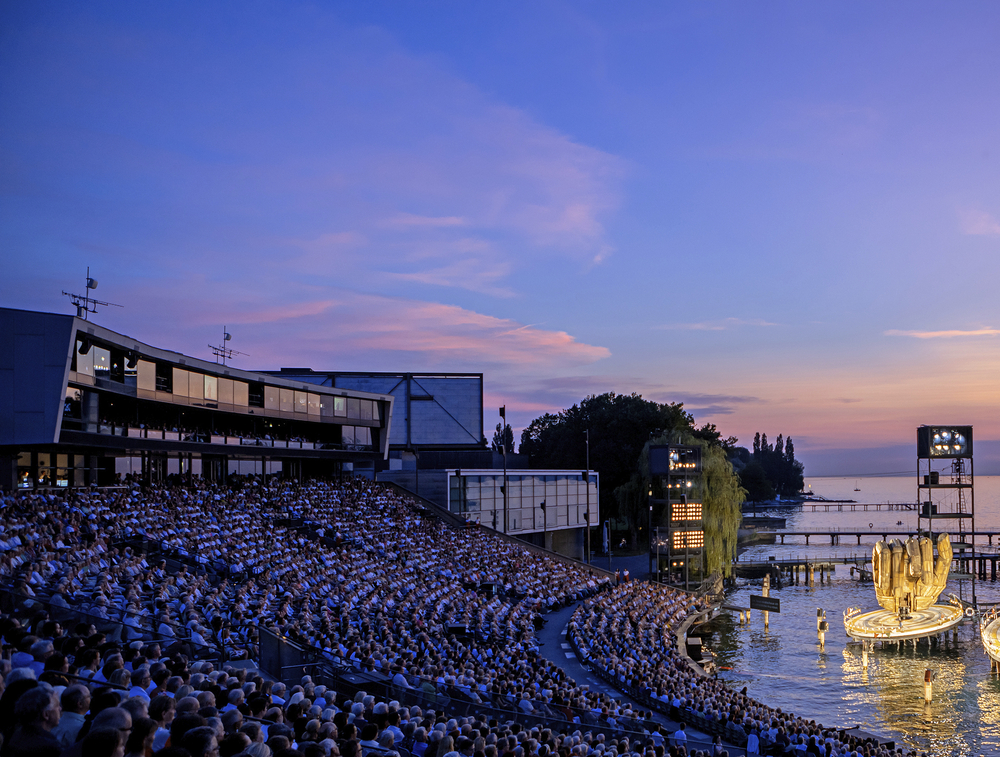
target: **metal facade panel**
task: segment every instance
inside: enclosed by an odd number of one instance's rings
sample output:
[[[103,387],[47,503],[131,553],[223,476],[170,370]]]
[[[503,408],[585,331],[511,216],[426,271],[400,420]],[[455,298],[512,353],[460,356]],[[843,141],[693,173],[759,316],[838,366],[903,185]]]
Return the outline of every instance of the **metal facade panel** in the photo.
[[[0,309],[0,329],[3,333],[3,349],[0,357],[0,445],[50,444],[56,441],[62,413],[66,378],[68,373],[74,318],[70,316],[5,309]]]
[[[481,376],[410,374],[334,374],[334,385],[339,388],[392,395],[394,399],[393,415],[389,441],[390,445],[398,448],[411,447],[473,447],[482,445],[483,389]]]
[[[481,445],[483,438],[482,419],[483,415],[482,382],[479,377],[449,377],[415,376],[411,403],[412,413],[413,443],[419,446],[448,445]],[[415,400],[419,396],[431,396],[434,400]]]

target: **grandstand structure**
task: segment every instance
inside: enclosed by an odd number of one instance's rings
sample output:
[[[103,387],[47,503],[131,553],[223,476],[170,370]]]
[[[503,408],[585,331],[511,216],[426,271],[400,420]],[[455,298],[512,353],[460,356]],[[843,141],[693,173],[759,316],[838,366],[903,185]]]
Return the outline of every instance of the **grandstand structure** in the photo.
[[[388,394],[321,386],[237,368],[158,348],[75,316],[0,308],[0,489],[55,488],[112,484],[121,474],[136,473],[149,482],[165,480],[169,474],[201,475],[209,480],[222,480],[232,473],[276,473],[296,477],[340,474],[387,457],[394,398]]]
[[[3,497],[0,520],[6,550],[0,564],[0,631],[13,651],[5,703],[24,696],[47,699],[52,687],[82,684],[92,690],[94,729],[111,719],[141,723],[144,733],[186,748],[207,732],[219,736],[220,755],[260,757],[250,746],[259,733],[275,755],[294,744],[305,757],[359,757],[445,757],[449,754],[565,754],[577,757],[660,757],[679,720],[693,727],[685,743],[707,757],[714,735],[740,756],[750,734],[778,733],[829,743],[844,754],[862,741],[764,705],[702,673],[680,654],[684,624],[709,611],[705,600],[663,585],[616,581],[605,571],[539,552],[479,526],[446,523],[412,497],[360,478],[331,482],[249,477],[228,486],[203,480],[165,486],[128,480],[123,488],[72,488],[59,492],[20,491]],[[561,653],[539,646],[536,632],[549,612],[575,606],[564,645],[630,703],[570,678],[560,666]],[[30,729],[31,709],[19,706],[5,728],[12,746]],[[891,749],[872,744],[866,754],[889,757]],[[158,715],[164,705],[177,711],[172,723]],[[147,707],[159,725],[141,718]]]

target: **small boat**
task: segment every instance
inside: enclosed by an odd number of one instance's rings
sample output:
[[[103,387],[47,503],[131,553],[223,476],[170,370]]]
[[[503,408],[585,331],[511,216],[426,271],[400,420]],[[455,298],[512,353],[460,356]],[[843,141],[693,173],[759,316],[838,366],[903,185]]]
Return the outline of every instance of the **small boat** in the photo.
[[[855,492],[860,492],[861,490],[858,485],[858,483],[860,482],[856,481],[856,485],[854,489]]]

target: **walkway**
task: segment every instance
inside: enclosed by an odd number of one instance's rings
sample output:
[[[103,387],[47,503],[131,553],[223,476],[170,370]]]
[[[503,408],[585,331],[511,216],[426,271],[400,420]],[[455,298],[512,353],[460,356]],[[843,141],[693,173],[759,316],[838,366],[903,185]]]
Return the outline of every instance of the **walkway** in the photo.
[[[634,710],[649,711],[647,707],[639,704],[595,675],[579,661],[566,638],[568,623],[578,605],[573,605],[545,615],[546,625],[536,634],[541,647],[540,655],[565,671],[573,678],[577,685],[588,685],[590,690],[599,692],[630,705]],[[690,746],[704,749],[711,745],[712,738],[688,725],[685,729]],[[652,714],[652,720],[663,725],[669,734],[678,728],[677,722],[654,710]],[[730,754],[734,755],[743,750],[730,747]],[[632,565],[628,565],[633,577]]]

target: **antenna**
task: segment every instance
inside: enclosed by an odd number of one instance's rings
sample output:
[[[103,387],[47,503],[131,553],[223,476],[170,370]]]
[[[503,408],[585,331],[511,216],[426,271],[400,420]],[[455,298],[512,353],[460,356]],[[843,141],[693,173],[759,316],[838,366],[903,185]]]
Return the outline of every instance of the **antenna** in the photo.
[[[77,294],[70,293],[63,290],[62,295],[69,297],[77,309],[76,317],[88,320],[88,313],[97,313],[97,306],[106,306],[123,307],[122,305],[98,300],[89,296],[90,290],[96,290],[98,285],[98,281],[90,276],[90,270],[88,265],[85,286],[86,294],[82,296]]]
[[[232,335],[228,332],[225,326],[223,328],[223,338],[221,346],[208,345],[216,359],[216,362],[226,366],[226,360],[238,355],[245,356],[250,356],[246,353],[240,352],[227,347],[226,343],[232,339]]]

